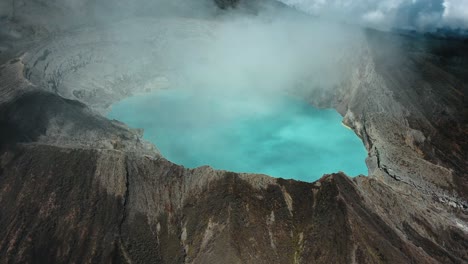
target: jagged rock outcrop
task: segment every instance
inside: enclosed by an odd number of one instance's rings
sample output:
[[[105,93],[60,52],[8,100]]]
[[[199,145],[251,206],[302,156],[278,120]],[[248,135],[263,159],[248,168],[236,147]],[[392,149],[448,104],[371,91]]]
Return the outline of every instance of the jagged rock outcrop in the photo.
[[[38,39],[28,37],[5,39],[0,59],[0,263],[7,263],[296,263],[468,263],[468,192],[466,155],[467,151],[467,112],[465,95],[467,90],[468,46],[464,42],[439,40],[426,41],[368,30],[349,60],[349,71],[334,90],[300,90],[316,105],[334,107],[344,116],[344,122],[360,136],[368,149],[369,177],[350,178],[341,173],[326,175],[317,182],[309,183],[273,178],[263,175],[243,174],[214,170],[209,167],[187,169],[165,160],[152,145],[141,139],[142,132],[102,117],[109,105],[136,92],[145,92],[147,88],[165,88],[174,73],[169,65],[161,63],[160,68],[148,70],[149,54],[157,55],[164,51],[164,39],[161,34],[194,37],[208,33],[213,22],[187,18],[181,20],[141,18],[121,21],[102,32],[100,28],[87,26],[61,33],[39,35]],[[130,27],[135,34],[122,39],[111,31]],[[177,23],[176,31],[164,32],[165,23]],[[455,54],[446,54],[451,48],[460,51]],[[115,49],[108,49],[108,42],[115,43]],[[134,50],[130,55],[121,50]],[[135,43],[143,43],[135,51]]]

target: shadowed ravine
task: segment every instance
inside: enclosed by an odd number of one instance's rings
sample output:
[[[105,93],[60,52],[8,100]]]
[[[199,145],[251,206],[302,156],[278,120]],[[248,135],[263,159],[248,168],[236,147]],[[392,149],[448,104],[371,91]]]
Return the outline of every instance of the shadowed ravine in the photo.
[[[265,17],[251,6],[194,16],[185,8],[181,14],[162,16],[149,5],[128,15],[125,1],[118,6],[102,1],[99,7],[103,10],[121,9],[122,16],[100,16],[96,21],[92,3],[71,6],[53,2],[24,1],[24,5],[12,7],[14,19],[2,19],[0,66],[0,263],[466,263],[468,259],[468,206],[466,104],[468,57],[467,43],[459,40],[414,37],[344,26],[323,25],[281,5],[265,7]],[[317,107],[335,109],[343,118],[343,122],[361,138],[367,151],[368,177],[349,177],[342,173],[328,174],[311,183],[253,174],[229,172],[205,166],[189,169],[170,162],[150,143],[142,138],[142,131],[106,117],[111,105],[134,95],[181,86],[187,78],[201,77],[197,81],[203,82],[207,71],[216,66],[224,70],[209,80],[215,83],[269,80],[267,94],[288,92]],[[216,60],[220,54],[229,54],[221,65]],[[227,8],[236,1],[217,1]],[[274,52],[276,57],[265,56]]]

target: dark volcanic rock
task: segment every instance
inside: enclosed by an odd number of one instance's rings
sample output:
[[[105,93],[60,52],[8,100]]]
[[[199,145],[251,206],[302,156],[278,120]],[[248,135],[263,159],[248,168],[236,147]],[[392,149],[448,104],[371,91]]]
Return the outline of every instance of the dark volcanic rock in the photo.
[[[344,117],[344,122],[360,136],[368,149],[369,177],[350,178],[341,173],[326,175],[317,182],[309,183],[273,178],[263,175],[242,174],[214,170],[209,167],[187,169],[165,160],[152,145],[141,139],[141,132],[116,121],[110,121],[102,116],[112,103],[136,92],[144,92],[146,83],[163,88],[168,70],[164,65],[149,72],[144,71],[148,53],[157,53],[161,40],[151,38],[170,22],[142,19],[117,23],[115,29],[125,27],[142,30],[134,38],[122,39],[90,27],[69,31],[45,40],[22,39],[0,57],[0,263],[467,263],[468,259],[467,121],[466,93],[467,89],[468,47],[465,42],[453,40],[426,40],[367,30],[348,61],[350,70],[334,90],[302,90],[315,105],[335,107]],[[205,30],[213,24],[188,19],[189,28],[180,21],[175,34],[182,35]],[[126,62],[127,69],[111,68],[117,77],[102,77],[106,67]],[[135,48],[129,39],[146,44],[128,57],[118,49]],[[10,37],[0,42],[1,47],[12,47]],[[144,66],[131,68],[133,58]],[[116,49],[106,49],[109,40],[116,45]]]
[[[4,263],[16,262],[37,263],[70,262],[81,263],[91,261],[108,262],[112,259],[117,246],[124,207],[125,175],[125,167],[119,167],[119,161],[123,156],[116,153],[106,154],[96,150],[63,149],[47,146],[38,147],[26,146],[15,146],[2,155],[2,176],[0,180],[2,188],[1,201],[3,205],[1,209],[0,223],[2,227],[0,234],[2,238],[0,246],[0,254]],[[115,168],[111,173],[105,168],[99,177],[87,177],[83,175],[99,175],[99,164]],[[114,192],[106,191],[108,187],[114,188]],[[104,189],[102,180],[109,186]]]
[[[353,181],[341,174],[327,176],[315,184],[281,180],[272,181],[259,188],[253,187],[249,181],[258,181],[257,176],[242,176],[226,172],[216,172],[204,168],[187,171],[162,159],[156,160],[136,158],[117,151],[67,149],[45,146],[20,146],[6,150],[2,157],[2,185],[1,207],[2,241],[1,253],[6,259],[29,262],[88,262],[94,260],[124,262],[182,262],[186,261],[198,263],[239,262],[272,263],[307,262],[339,263],[350,262],[354,256],[360,262],[382,260],[401,263],[425,257],[412,243],[405,241],[375,213],[369,212]],[[420,244],[432,250],[444,251],[411,230],[410,234],[421,240]],[[456,263],[457,258],[446,252],[442,256]],[[206,181],[210,184],[197,184],[192,181]],[[211,180],[205,179],[211,174],[215,174]]]

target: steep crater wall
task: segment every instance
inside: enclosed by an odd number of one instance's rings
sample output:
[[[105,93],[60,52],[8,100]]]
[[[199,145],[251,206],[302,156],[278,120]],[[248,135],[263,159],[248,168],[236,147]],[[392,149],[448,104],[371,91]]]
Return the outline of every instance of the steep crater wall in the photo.
[[[0,226],[7,227],[0,231],[0,256],[7,261],[80,262],[92,261],[181,263],[218,262],[270,263],[279,262],[368,263],[383,262],[462,263],[467,261],[468,235],[465,168],[462,154],[465,146],[454,139],[463,132],[455,124],[448,133],[443,127],[452,122],[464,123],[457,113],[461,111],[465,86],[456,75],[427,62],[425,54],[405,51],[395,60],[381,48],[393,43],[375,32],[368,32],[347,60],[347,71],[332,89],[321,90],[312,85],[294,91],[318,106],[335,107],[344,117],[344,122],[362,138],[369,152],[369,177],[349,178],[342,174],[327,175],[315,183],[296,182],[259,175],[229,173],[205,167],[189,170],[168,162],[140,140],[141,135],[122,124],[101,117],[112,103],[134,93],[172,86],[174,80],[181,80],[170,64],[164,52],[165,35],[182,35],[190,39],[210,39],[210,27],[217,26],[205,21],[173,21],[180,24],[180,30],[167,32],[164,22],[153,23],[143,18],[139,23],[124,21],[114,28],[129,27],[136,35],[104,34],[97,28],[83,28],[52,36],[28,49],[23,57],[9,61],[1,66],[0,117],[2,128],[13,128],[21,136],[2,143],[0,162]],[[441,108],[446,113],[441,117],[437,113]]]

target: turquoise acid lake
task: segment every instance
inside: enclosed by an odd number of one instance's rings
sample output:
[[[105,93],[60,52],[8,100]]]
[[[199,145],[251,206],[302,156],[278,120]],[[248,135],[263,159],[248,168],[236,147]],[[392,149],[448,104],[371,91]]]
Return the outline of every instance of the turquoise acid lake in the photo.
[[[273,98],[262,96],[249,96],[196,92],[188,90],[169,89],[136,96],[125,99],[113,105],[108,117],[122,121],[134,128],[144,128],[144,139],[155,144],[165,158],[175,163],[191,168],[206,165],[219,169],[237,172],[262,173],[272,176],[311,182],[317,180],[325,174],[342,171],[351,176],[368,175],[365,160],[367,152],[358,136],[352,131],[341,124],[342,117],[333,109],[318,109],[297,98],[286,96]]]

